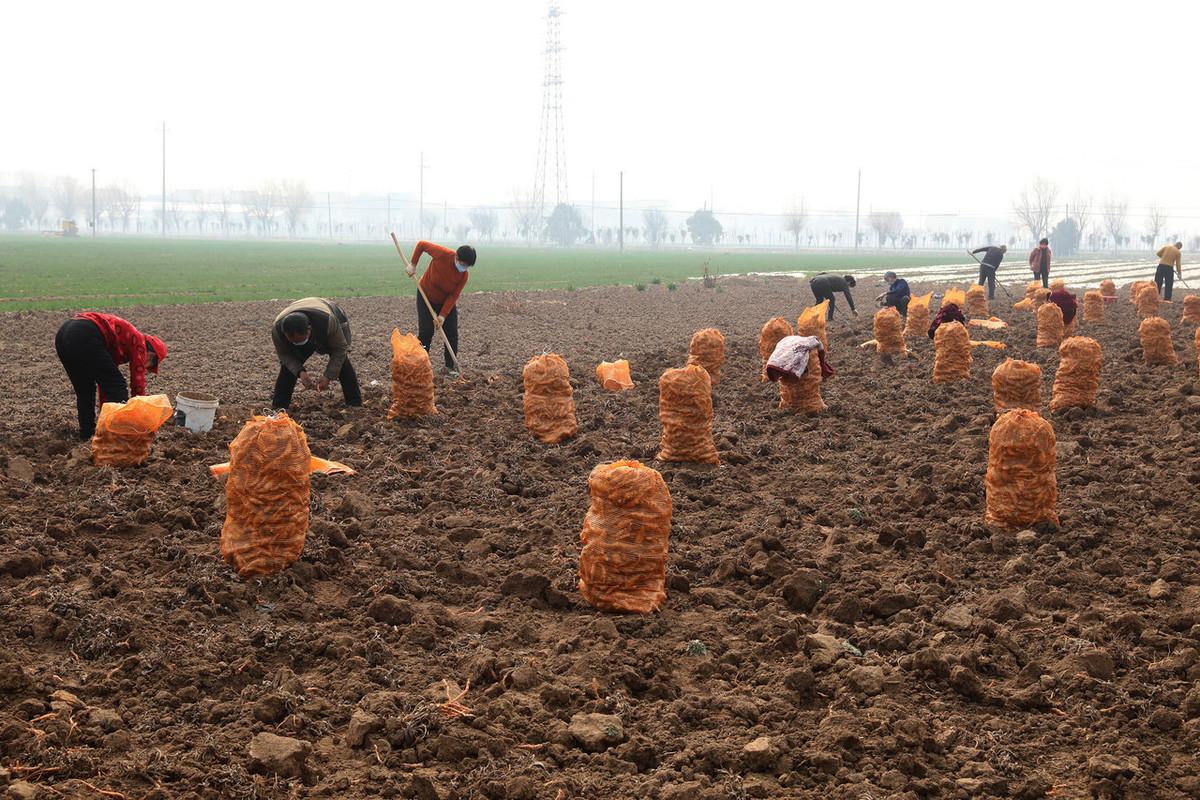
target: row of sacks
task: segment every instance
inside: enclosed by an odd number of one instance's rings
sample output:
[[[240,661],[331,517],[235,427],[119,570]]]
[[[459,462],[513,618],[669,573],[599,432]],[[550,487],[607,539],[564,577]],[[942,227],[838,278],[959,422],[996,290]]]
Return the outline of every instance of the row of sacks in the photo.
[[[1052,412],[1075,407],[1086,408],[1094,407],[1099,384],[1102,361],[1102,348],[1098,342],[1088,337],[1079,336],[1066,339],[1059,347],[1059,365],[1056,373],[1049,407]],[[999,412],[1015,409],[1040,411],[1042,400],[1041,391],[1042,369],[1038,364],[1009,358],[993,370],[992,381],[995,409]]]

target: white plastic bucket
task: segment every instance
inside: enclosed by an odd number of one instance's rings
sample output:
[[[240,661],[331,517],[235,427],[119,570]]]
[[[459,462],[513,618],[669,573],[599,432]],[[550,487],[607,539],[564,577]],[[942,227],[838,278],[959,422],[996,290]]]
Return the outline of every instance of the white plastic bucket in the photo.
[[[218,399],[211,395],[198,392],[181,392],[176,395],[176,408],[175,423],[197,433],[206,432],[212,429],[216,410],[219,404]]]

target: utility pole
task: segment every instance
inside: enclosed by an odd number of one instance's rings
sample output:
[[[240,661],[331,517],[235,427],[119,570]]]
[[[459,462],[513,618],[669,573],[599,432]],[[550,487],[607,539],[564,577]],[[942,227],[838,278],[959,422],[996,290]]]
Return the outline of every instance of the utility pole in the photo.
[[[162,126],[162,183],[161,206],[161,236],[165,239],[167,215],[166,214],[166,124],[164,119]]]
[[[92,167],[92,187],[91,210],[91,219],[92,237],[96,237],[96,186],[95,181],[96,169]]]
[[[333,240],[333,234],[331,210],[331,196],[329,192],[327,192],[327,221],[330,241]]]
[[[856,252],[859,248],[859,226],[860,218],[861,196],[861,167],[858,172],[856,203],[855,229],[854,248]]]
[[[391,201],[390,192],[387,195],[387,222],[386,226],[389,233],[391,232]]]
[[[624,225],[623,227],[623,171],[620,171],[619,176],[619,238],[619,249],[623,254]]]

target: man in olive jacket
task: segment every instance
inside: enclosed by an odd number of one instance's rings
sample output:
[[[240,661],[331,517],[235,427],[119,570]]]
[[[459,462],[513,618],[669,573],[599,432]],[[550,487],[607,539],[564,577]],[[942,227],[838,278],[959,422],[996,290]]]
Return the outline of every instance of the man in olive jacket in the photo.
[[[289,407],[297,379],[307,388],[322,391],[328,388],[333,379],[339,380],[347,406],[362,406],[360,386],[347,352],[351,343],[351,332],[347,317],[337,304],[327,299],[312,297],[296,301],[283,310],[276,318],[272,327],[272,339],[281,365],[274,392],[272,407],[277,410],[285,410]],[[313,377],[304,367],[306,361],[314,353],[330,355],[328,365],[321,377]]]

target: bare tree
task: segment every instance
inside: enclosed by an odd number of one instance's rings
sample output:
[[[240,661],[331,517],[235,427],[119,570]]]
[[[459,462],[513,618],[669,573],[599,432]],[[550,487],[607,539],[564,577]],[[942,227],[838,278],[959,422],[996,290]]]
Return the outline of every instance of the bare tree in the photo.
[[[894,241],[903,231],[903,218],[898,212],[880,212],[871,212],[868,219],[870,225],[877,235],[878,247],[882,248],[885,242],[890,239]]]
[[[222,190],[217,206],[217,216],[224,236],[228,236],[232,202],[228,191]]]
[[[1157,245],[1159,238],[1167,223],[1167,215],[1165,210],[1155,202],[1149,207],[1145,225],[1145,229],[1151,240],[1150,243],[1151,247]]]
[[[26,172],[21,175],[17,195],[27,208],[35,228],[40,228],[48,212],[49,198],[47,193],[34,173]]]
[[[1092,200],[1090,196],[1087,196],[1080,193],[1076,193],[1069,206],[1067,216],[1075,221],[1081,236],[1081,240],[1091,213]]]
[[[784,231],[792,234],[794,238],[795,247],[798,251],[800,243],[800,238],[808,223],[808,215],[803,198],[799,206],[794,206],[785,214],[784,225]]]
[[[439,216],[436,212],[429,210],[425,210],[421,222],[421,230],[424,231],[424,236],[430,239],[434,238],[439,220]]]
[[[1105,203],[1103,211],[1104,228],[1113,242],[1114,253],[1118,250],[1122,239],[1122,233],[1125,226],[1128,207],[1127,199],[1110,198]]]
[[[184,217],[183,206],[184,200],[181,193],[176,192],[171,194],[168,198],[168,206],[167,211],[169,224],[174,227],[176,233],[182,232],[184,225]]]
[[[526,195],[519,192],[514,192],[513,202],[510,207],[518,234],[529,243],[541,237],[545,222],[541,217],[541,213],[537,203],[532,195]]]
[[[284,214],[287,221],[290,236],[295,236],[298,223],[310,204],[312,198],[304,182],[300,180],[291,181],[286,180],[279,182],[278,189],[279,197],[284,209]]]
[[[257,189],[245,191],[242,198],[243,210],[248,219],[258,222],[262,236],[266,236],[270,233],[278,199],[278,189],[273,182],[267,182]]]
[[[1051,181],[1041,177],[1035,177],[1030,187],[1023,190],[1013,205],[1014,213],[1021,226],[1028,229],[1034,240],[1042,238],[1049,230],[1051,217],[1058,193],[1058,187]]]
[[[55,182],[53,188],[53,196],[54,204],[62,219],[73,219],[79,206],[81,183],[74,176],[61,176]]]
[[[480,238],[486,238],[492,241],[498,222],[498,216],[492,208],[478,207],[469,212],[468,217],[472,226]]]
[[[193,213],[197,227],[197,232],[202,235],[205,231],[205,226],[210,210],[208,199],[203,190],[196,190],[192,193]]]
[[[657,248],[662,241],[668,228],[669,222],[667,215],[661,209],[647,209],[642,213],[646,239],[653,246]]]
[[[136,212],[139,201],[137,194],[130,188],[114,184],[105,189],[108,197],[110,206],[110,219],[120,219],[123,232],[128,232],[129,222]]]

